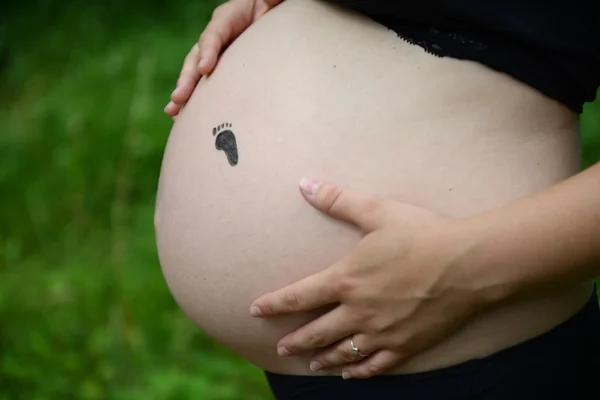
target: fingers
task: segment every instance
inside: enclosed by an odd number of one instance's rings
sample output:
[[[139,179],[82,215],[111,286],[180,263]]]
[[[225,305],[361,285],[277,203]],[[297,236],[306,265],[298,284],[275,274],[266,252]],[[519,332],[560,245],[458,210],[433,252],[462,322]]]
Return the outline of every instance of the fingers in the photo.
[[[186,56],[183,63],[177,83],[177,88],[190,83],[194,87],[196,83],[200,78],[200,74],[198,70],[197,65],[200,59],[201,55],[201,51],[200,47],[197,42],[191,49]],[[175,100],[181,101],[181,99],[172,99]]]
[[[213,17],[200,37],[199,41],[193,46],[184,61],[176,87],[171,96],[171,101],[164,110],[168,115],[175,116],[189,99],[202,75],[207,75],[211,73],[217,63],[218,57],[223,48],[233,40],[251,24],[251,7],[248,6],[249,2],[235,1],[230,1],[214,9]]]
[[[218,32],[211,32],[211,28],[216,26],[215,22],[211,21],[207,27],[207,30],[203,33],[199,42],[195,44],[185,58],[177,83],[177,86],[171,95],[171,101],[164,110],[167,114],[173,116],[177,115],[191,96],[202,75],[207,75],[214,69],[222,43]]]
[[[171,100],[165,108],[165,113],[173,117],[178,114],[185,103],[187,102],[200,78],[200,74],[198,71],[197,65],[200,58],[200,49],[196,43],[185,57],[181,72],[177,82],[177,86],[171,95]]]
[[[384,201],[378,198],[332,184],[307,179],[303,179],[300,183],[301,192],[307,201],[315,208],[335,218],[343,220],[354,224],[368,232],[383,226],[388,216]]]
[[[210,74],[214,69],[222,51],[257,19],[283,0],[265,0],[257,4],[253,1],[231,0],[214,9],[211,20],[200,37],[198,42],[186,56],[176,88],[171,96],[171,102],[166,106],[165,111],[170,116],[176,116],[189,99],[201,76]]]
[[[356,362],[363,359],[376,351],[372,341],[370,342],[365,335],[357,334],[347,338],[320,352],[313,357],[309,367],[313,371],[324,369],[329,369]],[[353,350],[352,343],[358,349],[358,353]]]
[[[346,379],[364,379],[383,374],[400,363],[401,357],[395,353],[387,350],[381,350],[357,363],[349,365],[343,369],[342,376]]]
[[[211,20],[200,37],[198,44],[199,52],[199,56],[194,66],[199,74],[206,75],[210,74],[216,65],[218,57],[222,50],[232,39],[232,29],[231,22],[227,20]]]
[[[278,344],[278,354],[285,356],[291,356],[306,351],[325,347],[331,344],[339,341],[358,329],[361,322],[349,315],[347,307],[339,306],[316,319],[280,340]],[[349,341],[348,339],[345,344],[348,345]]]
[[[218,57],[222,50],[226,47],[251,25],[259,16],[254,15],[254,2],[250,1],[245,1],[233,0],[225,3],[215,9],[211,20],[202,34],[199,39],[200,59],[197,66],[200,73],[206,75],[212,72],[217,62]],[[267,7],[263,7],[262,13],[268,11]]]
[[[268,293],[260,297],[252,303],[250,310],[250,314],[255,317],[268,317],[278,315],[311,310],[338,301],[338,277],[337,268],[329,268],[287,286],[274,292]]]

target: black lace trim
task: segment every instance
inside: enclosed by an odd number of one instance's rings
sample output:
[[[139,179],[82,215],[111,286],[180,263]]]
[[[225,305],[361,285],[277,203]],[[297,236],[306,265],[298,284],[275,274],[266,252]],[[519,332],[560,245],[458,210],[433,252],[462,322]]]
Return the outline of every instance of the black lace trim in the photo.
[[[440,57],[452,57],[457,53],[457,49],[461,53],[467,52],[472,53],[478,53],[487,49],[487,44],[475,38],[476,35],[470,35],[468,31],[462,31],[457,29],[444,27],[445,28],[411,24],[405,21],[400,22],[374,17],[376,21],[386,26],[395,32],[398,36],[409,44],[416,45],[424,49],[428,53]]]
[[[521,8],[519,0],[505,1],[479,2],[475,0],[422,2],[407,2],[396,0],[326,0],[360,13],[387,27],[408,43],[418,46],[434,56],[470,60],[511,76],[580,113],[584,102],[594,100],[600,84],[600,48],[593,29],[600,14],[600,0],[576,0],[572,7],[565,7],[564,2],[555,0],[534,6],[533,2],[524,2]],[[549,10],[548,18],[540,18],[533,8],[540,6]],[[494,17],[494,10],[501,11]],[[560,15],[571,10],[571,14]]]

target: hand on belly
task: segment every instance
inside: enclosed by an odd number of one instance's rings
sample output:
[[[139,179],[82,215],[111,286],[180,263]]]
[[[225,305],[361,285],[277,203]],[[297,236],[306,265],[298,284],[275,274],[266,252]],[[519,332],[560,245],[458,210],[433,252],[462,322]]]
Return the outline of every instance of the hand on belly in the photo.
[[[365,234],[364,238],[348,256],[327,269],[277,291],[262,296],[251,305],[250,313],[257,318],[311,310],[322,306],[340,303],[333,310],[285,337],[278,344],[278,353],[282,356],[291,356],[308,351],[321,350],[312,358],[311,371],[343,366],[343,378],[366,378],[383,373],[442,340],[488,305],[476,290],[462,284],[460,290],[445,279],[456,253],[464,249],[455,230],[456,221],[444,218],[427,210],[394,201],[378,199],[332,185],[302,180],[301,190],[306,200],[316,208],[334,217],[357,225]]]
[[[304,175],[319,176],[392,199],[402,200],[446,216],[463,217],[496,207],[566,178],[577,168],[577,143],[567,123],[570,119],[531,90],[473,63],[437,58],[399,40],[396,35],[369,20],[340,11],[319,1],[286,1],[246,31],[223,54],[215,71],[201,81],[174,124],[163,159],[156,206],[157,242],[160,260],[169,287],[181,308],[205,332],[261,368],[278,373],[308,374],[309,356],[282,358],[276,354],[276,344],[282,337],[320,316],[322,312],[298,313],[281,318],[253,319],[247,311],[254,298],[316,273],[345,255],[363,239],[360,229],[316,213],[298,197],[294,182]],[[544,331],[572,311],[560,295],[483,313],[452,337],[410,359],[392,373],[401,373],[436,368],[487,354]],[[401,230],[391,225],[369,236],[386,242],[387,232],[402,233],[408,241],[421,229],[422,220],[414,215],[412,232],[403,217]],[[413,277],[416,285],[427,286],[426,275],[409,275],[403,262],[399,288]],[[375,239],[365,239],[360,249],[381,246]],[[353,342],[361,351],[370,349],[358,336]],[[506,330],[501,329],[515,320],[524,321]],[[374,342],[380,350],[394,344]],[[350,348],[348,339],[342,345]]]

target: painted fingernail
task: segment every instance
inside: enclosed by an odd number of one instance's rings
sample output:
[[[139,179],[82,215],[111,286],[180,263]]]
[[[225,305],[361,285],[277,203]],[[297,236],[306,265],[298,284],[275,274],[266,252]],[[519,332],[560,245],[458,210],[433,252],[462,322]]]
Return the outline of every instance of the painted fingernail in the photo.
[[[306,196],[313,197],[316,193],[320,186],[320,183],[314,180],[306,178],[303,178],[300,182],[300,187],[302,191]]]
[[[261,309],[257,306],[252,306],[250,310],[250,312],[251,316],[256,317],[260,317],[263,315]]]
[[[277,351],[279,356],[286,357],[290,355],[290,354],[289,350],[284,347],[278,347]]]
[[[342,378],[345,380],[346,380],[351,378],[351,374],[347,372],[343,372],[342,374]]]
[[[319,370],[323,367],[322,366],[319,362],[316,361],[314,361],[310,363],[310,370],[314,372]]]

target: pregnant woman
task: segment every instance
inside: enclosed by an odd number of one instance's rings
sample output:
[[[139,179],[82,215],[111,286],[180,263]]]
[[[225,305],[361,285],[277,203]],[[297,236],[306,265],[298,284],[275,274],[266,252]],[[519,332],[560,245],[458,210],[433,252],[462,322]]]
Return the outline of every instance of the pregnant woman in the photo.
[[[189,54],[167,112],[177,117],[165,151],[158,192],[155,222],[160,260],[168,285],[181,308],[206,332],[264,370],[277,399],[578,399],[600,376],[600,316],[592,278],[600,274],[600,164],[581,172],[578,118],[584,102],[594,99],[600,80],[600,47],[591,30],[600,19],[599,2],[517,1],[425,1],[410,5],[392,1],[234,0],[218,8],[199,43]]]

